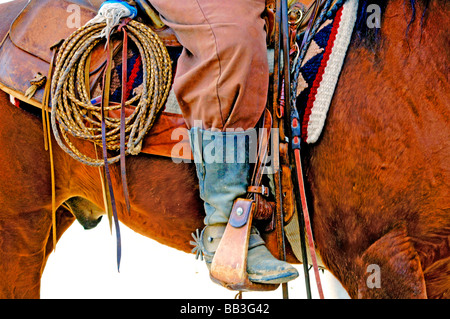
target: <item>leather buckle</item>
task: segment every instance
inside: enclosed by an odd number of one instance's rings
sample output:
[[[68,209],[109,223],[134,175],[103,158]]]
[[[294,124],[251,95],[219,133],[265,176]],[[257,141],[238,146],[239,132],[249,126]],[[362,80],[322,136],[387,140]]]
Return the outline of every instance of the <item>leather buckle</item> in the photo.
[[[269,195],[269,188],[264,186],[265,185],[260,185],[262,186],[249,186],[247,190],[247,192],[252,193],[260,194],[266,197],[270,196]]]

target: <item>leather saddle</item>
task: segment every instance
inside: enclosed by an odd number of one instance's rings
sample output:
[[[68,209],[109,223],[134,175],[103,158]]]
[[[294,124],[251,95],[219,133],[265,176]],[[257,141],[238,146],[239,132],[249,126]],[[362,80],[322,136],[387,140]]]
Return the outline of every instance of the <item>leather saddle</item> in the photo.
[[[65,39],[95,16],[104,0],[30,0],[13,22],[7,35],[3,40],[0,50],[0,62],[2,66],[0,73],[0,87],[9,93],[21,99],[29,86],[31,81],[38,73],[46,75],[53,55],[52,46]],[[166,45],[171,46],[180,45],[174,39],[173,33],[169,34],[166,27],[162,27],[155,31],[162,36]],[[106,61],[105,55],[98,52],[93,54],[92,69],[97,68]],[[27,102],[40,108],[43,93],[41,89]]]
[[[41,109],[44,92],[43,88],[38,89],[32,98],[26,98],[25,93],[30,87],[30,81],[34,79],[37,74],[47,75],[53,55],[52,46],[71,35],[76,29],[85,24],[95,16],[104,0],[30,0],[15,19],[3,41],[0,48],[0,89],[20,100]],[[192,159],[187,128],[174,99],[173,95],[167,113],[164,109],[157,122],[147,136],[143,144],[142,153],[186,159]],[[91,65],[91,70],[98,70],[106,63],[106,56],[100,45],[92,54]],[[162,32],[163,40],[167,46],[179,46],[178,42],[174,41],[173,34],[167,32],[167,27],[161,27],[155,32]],[[172,154],[173,145],[178,144],[180,152]],[[178,136],[172,136],[173,130],[178,128]]]
[[[28,100],[25,96],[25,92],[30,86],[30,81],[39,73],[44,75],[48,73],[50,62],[52,58],[52,46],[72,33],[80,26],[75,23],[68,23],[73,17],[73,12],[67,9],[79,10],[79,24],[84,24],[94,17],[102,1],[76,0],[66,1],[38,0],[31,0],[20,13],[12,24],[8,33],[4,39],[0,51],[0,62],[2,66],[0,70],[0,87],[9,94],[40,108],[43,96],[43,90],[38,90],[32,99]]]
[[[59,42],[67,38],[78,28],[85,24],[95,16],[104,0],[30,0],[15,19],[1,45],[0,50],[0,89],[20,100],[39,108],[42,108],[44,89],[39,87],[31,98],[26,97],[26,93],[31,85],[30,81],[34,80],[39,75],[47,75],[53,54],[52,47]],[[154,155],[158,155],[187,160],[192,160],[187,128],[175,99],[172,95],[171,105],[167,105],[152,129],[148,134],[143,144],[142,152]],[[139,6],[140,13],[139,18],[150,25],[160,37],[167,47],[174,47],[181,46],[171,30],[160,21],[157,13],[149,6],[147,0],[135,1]],[[100,70],[106,61],[106,55],[100,45],[92,54],[91,65],[91,71]],[[267,0],[266,24],[268,29],[273,30],[274,20],[273,4],[274,0]],[[269,31],[267,40],[269,44],[273,32]],[[176,137],[171,133],[176,129]],[[102,73],[97,71],[96,77]],[[174,146],[177,151],[173,154]]]

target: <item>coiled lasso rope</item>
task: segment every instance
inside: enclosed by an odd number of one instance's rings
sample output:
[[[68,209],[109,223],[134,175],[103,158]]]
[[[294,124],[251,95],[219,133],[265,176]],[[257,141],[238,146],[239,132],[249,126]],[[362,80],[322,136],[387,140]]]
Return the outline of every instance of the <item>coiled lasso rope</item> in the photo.
[[[108,111],[121,110],[121,105],[105,105],[97,106],[92,104],[89,91],[86,84],[88,75],[86,71],[86,64],[93,49],[102,40],[101,35],[107,25],[103,22],[90,24],[82,27],[73,33],[62,45],[56,58],[55,69],[52,79],[52,97],[51,122],[53,133],[60,147],[78,161],[91,166],[102,166],[106,164],[103,159],[93,158],[81,153],[71,141],[68,135],[92,142],[102,147],[102,134],[106,141],[107,149],[111,151],[118,151],[120,147],[120,141],[121,119],[113,118],[107,116]],[[133,41],[138,49],[142,59],[143,75],[143,90],[124,104],[128,107],[137,103],[132,114],[125,118],[125,155],[139,153],[145,135],[153,125],[157,113],[164,105],[170,90],[172,78],[171,62],[170,57],[164,45],[153,30],[141,23],[132,20],[127,23],[126,27],[129,38]],[[120,154],[108,158],[107,164],[118,162],[120,158]],[[116,27],[110,35],[119,32]]]

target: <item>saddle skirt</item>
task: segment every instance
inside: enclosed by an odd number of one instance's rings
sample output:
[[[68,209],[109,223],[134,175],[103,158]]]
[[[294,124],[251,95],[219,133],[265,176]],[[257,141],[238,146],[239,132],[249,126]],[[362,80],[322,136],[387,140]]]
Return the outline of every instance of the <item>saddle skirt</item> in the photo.
[[[30,81],[38,74],[47,75],[52,57],[51,47],[59,41],[66,38],[82,25],[94,17],[98,7],[91,4],[100,5],[101,1],[75,0],[69,1],[31,0],[15,19],[10,28],[9,32],[3,40],[0,50],[0,62],[2,66],[0,70],[0,87],[5,91],[26,102],[35,106],[40,107],[43,96],[43,90],[38,90],[32,99],[28,100],[24,95],[26,91],[30,86]]]

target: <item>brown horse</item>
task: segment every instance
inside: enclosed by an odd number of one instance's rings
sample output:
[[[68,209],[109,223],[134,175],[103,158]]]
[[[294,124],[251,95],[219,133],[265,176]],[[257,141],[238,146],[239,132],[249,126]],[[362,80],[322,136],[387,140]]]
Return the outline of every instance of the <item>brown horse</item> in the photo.
[[[448,34],[447,30],[449,7],[446,1],[414,2],[414,11],[401,0],[390,0],[386,8],[378,42],[372,43],[366,39],[358,40],[355,34],[331,107],[326,129],[320,143],[305,150],[304,158],[313,214],[313,227],[317,247],[327,267],[340,281],[352,298],[448,298],[450,293],[450,260],[449,137]],[[43,147],[41,119],[10,104],[8,95],[0,92],[0,143],[2,172],[0,180],[0,298],[38,298],[41,274],[53,246],[51,238],[51,195],[49,157]],[[128,215],[125,211],[118,167],[112,166],[112,173],[118,204],[120,220],[135,231],[169,246],[190,252],[190,233],[202,227],[203,209],[198,194],[195,166],[186,163],[174,164],[171,159],[141,154],[127,159],[127,170],[132,209]],[[56,146],[54,150],[58,206],[69,200],[69,204],[77,205],[73,198],[83,198],[100,207],[103,202],[98,169],[85,166],[75,161]],[[76,218],[61,205],[57,213],[58,239]],[[78,148],[88,154],[93,154],[93,146],[77,141]],[[1,10],[3,34],[9,16]],[[422,19],[409,19],[409,15],[417,17],[419,12],[425,12]],[[373,276],[378,276],[379,285],[372,285]]]

